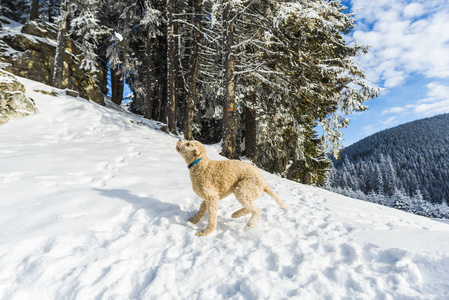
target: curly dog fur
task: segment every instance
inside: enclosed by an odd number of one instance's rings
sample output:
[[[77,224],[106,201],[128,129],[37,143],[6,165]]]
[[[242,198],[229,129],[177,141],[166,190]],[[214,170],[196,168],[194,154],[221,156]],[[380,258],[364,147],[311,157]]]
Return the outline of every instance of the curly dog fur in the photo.
[[[205,148],[199,141],[187,141],[179,140],[176,146],[176,150],[185,160],[188,165],[200,158],[202,159],[190,168],[190,175],[193,189],[197,195],[203,199],[200,209],[189,221],[195,224],[208,212],[208,225],[204,231],[200,231],[195,234],[202,236],[208,235],[215,230],[217,221],[217,213],[218,201],[233,193],[238,202],[244,207],[232,214],[233,218],[241,217],[250,213],[252,215],[245,227],[246,231],[255,225],[260,217],[262,212],[253,202],[265,192],[275,199],[278,204],[283,208],[289,208],[280,199],[279,197],[266,182],[258,168],[250,164],[237,160],[212,161],[207,157]]]

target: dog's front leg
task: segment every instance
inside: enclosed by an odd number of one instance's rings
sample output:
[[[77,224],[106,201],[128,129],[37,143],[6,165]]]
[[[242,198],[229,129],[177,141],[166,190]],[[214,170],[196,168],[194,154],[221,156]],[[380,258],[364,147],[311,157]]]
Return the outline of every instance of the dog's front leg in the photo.
[[[218,201],[218,197],[210,197],[205,200],[207,206],[208,216],[208,225],[205,229],[204,231],[200,231],[196,233],[196,235],[201,236],[206,236],[213,232],[215,230],[217,222],[217,215]]]
[[[207,206],[205,201],[203,201],[200,207],[198,212],[191,218],[188,220],[192,223],[195,224],[200,221],[201,218],[205,215],[207,210]]]

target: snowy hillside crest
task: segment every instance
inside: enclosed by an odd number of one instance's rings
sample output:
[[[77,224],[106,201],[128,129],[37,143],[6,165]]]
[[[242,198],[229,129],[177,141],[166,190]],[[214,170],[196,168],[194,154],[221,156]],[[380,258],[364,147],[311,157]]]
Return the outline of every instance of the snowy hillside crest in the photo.
[[[51,87],[19,77],[26,88],[26,95],[35,100],[39,114],[10,122],[0,127],[0,187],[2,194],[0,217],[0,299],[325,299],[447,299],[449,295],[449,225],[378,205],[349,198],[317,188],[296,183],[264,172],[265,179],[289,206],[290,210],[282,211],[267,194],[256,201],[263,213],[256,227],[246,233],[242,230],[247,218],[232,219],[229,213],[241,207],[231,196],[219,202],[217,231],[209,237],[198,238],[194,232],[206,226],[206,219],[194,225],[187,221],[195,212],[201,201],[193,192],[185,162],[174,150],[177,137],[160,132],[158,124],[120,110],[104,107],[80,98],[46,95],[33,90],[52,91]],[[217,146],[206,146],[211,159],[221,160]]]

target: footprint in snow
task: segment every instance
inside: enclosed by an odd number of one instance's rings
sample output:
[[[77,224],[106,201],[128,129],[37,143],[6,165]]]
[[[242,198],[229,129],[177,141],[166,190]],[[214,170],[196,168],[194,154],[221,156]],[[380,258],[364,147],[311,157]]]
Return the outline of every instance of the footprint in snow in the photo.
[[[4,183],[6,184],[16,182],[22,180],[22,177],[23,173],[8,173],[6,174],[0,175],[0,183]]]
[[[134,158],[142,154],[140,153],[142,152],[132,152],[128,153],[128,155],[130,158]]]

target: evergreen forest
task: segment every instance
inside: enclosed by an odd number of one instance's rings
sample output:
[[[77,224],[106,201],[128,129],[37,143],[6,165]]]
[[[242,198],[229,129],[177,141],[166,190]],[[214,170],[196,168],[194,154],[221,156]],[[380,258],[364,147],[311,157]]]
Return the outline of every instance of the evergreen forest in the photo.
[[[433,217],[442,217],[449,218],[449,212],[447,204],[449,197],[449,136],[447,130],[449,126],[449,114],[443,114],[407,123],[372,135],[342,150],[340,154],[341,159],[332,161],[334,168],[330,173],[326,184],[329,189],[348,196],[381,204],[422,215]]]
[[[229,158],[246,157],[263,169],[306,184],[323,184],[330,162],[328,154],[338,156],[343,128],[349,125],[346,115],[367,109],[365,102],[377,96],[380,90],[364,82],[364,72],[355,61],[355,57],[368,52],[368,46],[361,45],[345,37],[354,28],[355,18],[340,1],[314,0],[281,1],[265,0],[126,0],[122,1],[100,0],[10,0],[1,2],[1,13],[4,19],[22,23],[37,22],[53,25],[58,30],[56,56],[51,59],[54,87],[64,88],[67,81],[63,66],[67,57],[66,44],[73,42],[83,50],[78,58],[80,68],[94,77],[98,89],[104,94],[110,94],[113,102],[119,105],[123,102],[123,89],[126,84],[131,90],[129,109],[135,113],[160,122],[166,132],[183,135],[187,139],[195,139],[208,144],[221,142],[223,155]]]

